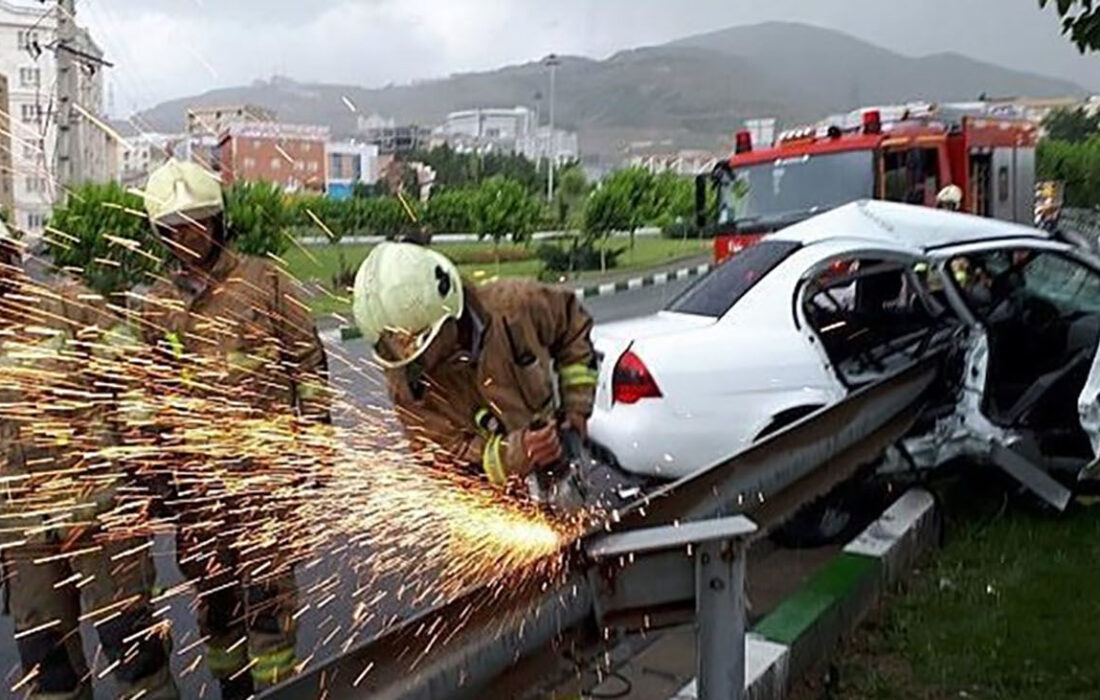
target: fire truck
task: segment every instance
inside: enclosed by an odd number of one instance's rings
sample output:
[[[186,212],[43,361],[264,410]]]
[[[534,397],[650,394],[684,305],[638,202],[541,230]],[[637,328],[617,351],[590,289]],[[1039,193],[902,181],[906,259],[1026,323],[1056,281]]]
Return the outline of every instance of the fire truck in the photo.
[[[748,130],[736,133],[734,154],[696,182],[696,216],[701,229],[713,231],[716,262],[720,262],[758,240],[762,236],[836,206],[858,199],[880,199],[934,207],[939,190],[954,183],[964,192],[963,211],[1009,221],[1032,224],[1034,214],[1036,126],[1030,122],[987,114],[980,108],[920,107],[861,109],[817,126],[782,132],[772,145],[756,146]],[[717,190],[714,200],[707,195],[710,188]]]

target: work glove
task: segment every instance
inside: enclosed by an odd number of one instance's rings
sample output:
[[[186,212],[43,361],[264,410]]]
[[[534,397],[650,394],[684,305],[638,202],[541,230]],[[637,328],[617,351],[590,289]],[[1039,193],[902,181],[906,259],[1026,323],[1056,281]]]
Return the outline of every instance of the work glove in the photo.
[[[525,476],[531,472],[557,464],[562,459],[563,451],[557,427],[551,424],[540,428],[530,428],[524,431],[522,443],[526,460],[527,472],[520,476]]]

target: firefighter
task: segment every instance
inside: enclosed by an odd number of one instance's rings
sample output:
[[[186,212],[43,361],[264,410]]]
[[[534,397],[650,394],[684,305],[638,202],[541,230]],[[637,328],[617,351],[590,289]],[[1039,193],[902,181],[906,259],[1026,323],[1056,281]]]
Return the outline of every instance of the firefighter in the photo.
[[[941,189],[936,198],[936,204],[937,208],[957,212],[961,210],[963,199],[963,192],[961,188],[956,185],[952,184]]]
[[[589,337],[593,321],[570,291],[517,280],[500,281],[476,287],[464,284],[453,262],[429,249],[406,243],[383,243],[374,248],[356,275],[353,313],[379,364],[385,369],[392,399],[414,447],[432,449],[449,460],[478,467],[492,484],[503,485],[512,477],[523,477],[560,461],[563,449],[558,429],[568,427],[585,436],[592,409],[597,378],[595,353]]]
[[[109,425],[112,401],[88,402],[95,362],[112,353],[111,339],[121,326],[97,304],[97,297],[70,280],[49,286],[30,280],[21,266],[19,247],[0,223],[0,424],[0,472],[6,485],[0,511],[3,515],[3,559],[6,600],[15,624],[18,651],[31,698],[92,698],[92,682],[78,633],[81,611],[95,623],[103,653],[116,666],[113,673],[125,697],[178,698],[170,673],[166,640],[155,629],[150,597],[156,572],[148,550],[132,537],[105,537],[95,518],[116,505],[118,482],[111,465],[102,455],[90,458],[115,437]],[[27,422],[25,404],[38,407],[42,415]]]
[[[327,371],[325,354],[311,315],[297,297],[290,279],[266,259],[241,255],[229,250],[223,195],[218,177],[197,164],[171,159],[151,174],[144,194],[146,210],[158,234],[175,258],[175,271],[150,289],[140,320],[143,337],[180,366],[180,388],[184,391],[220,390],[221,396],[245,404],[262,415],[290,414],[322,424],[328,420],[325,386]],[[224,697],[247,697],[257,688],[272,686],[291,675],[296,664],[296,594],[293,571],[279,550],[248,554],[253,570],[266,569],[260,577],[245,570],[227,532],[248,527],[248,513],[263,509],[262,503],[221,495],[208,500],[203,506],[183,506],[179,516],[179,557],[184,574],[194,581],[203,597],[198,617],[202,634],[209,637],[207,663],[221,683]],[[232,518],[213,533],[205,523]],[[248,470],[246,454],[233,468]],[[254,566],[259,557],[269,559],[271,566]]]

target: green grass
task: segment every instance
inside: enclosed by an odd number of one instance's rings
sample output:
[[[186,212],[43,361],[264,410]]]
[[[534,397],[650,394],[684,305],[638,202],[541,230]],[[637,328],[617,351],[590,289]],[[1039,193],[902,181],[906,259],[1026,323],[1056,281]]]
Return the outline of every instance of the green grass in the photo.
[[[462,243],[436,246],[439,251],[456,261],[463,276],[474,281],[488,280],[494,277],[536,277],[543,266],[535,255],[538,243],[526,247],[503,243],[499,249],[504,260],[498,265],[492,261],[493,247],[491,243]],[[291,274],[304,282],[319,282],[331,290],[333,279],[340,269],[342,254],[344,266],[354,272],[373,246],[365,244],[335,244],[292,249],[283,257]],[[649,236],[637,238],[634,250],[624,252],[619,260],[619,267],[610,272],[638,270],[706,254],[710,251],[710,242],[695,240],[682,241]],[[311,307],[316,314],[344,313],[348,311],[347,303],[322,295],[310,300]],[[625,239],[612,239],[608,245],[614,248],[627,247],[630,243]],[[596,271],[577,274],[576,279],[599,278],[602,274]]]
[[[963,525],[929,568],[919,573],[907,594],[888,599],[886,614],[876,626],[858,636],[839,667],[840,687],[837,698],[956,698],[1039,699],[1100,697],[1100,507],[1080,508],[1064,516],[1043,516],[1010,507],[1003,516]]]

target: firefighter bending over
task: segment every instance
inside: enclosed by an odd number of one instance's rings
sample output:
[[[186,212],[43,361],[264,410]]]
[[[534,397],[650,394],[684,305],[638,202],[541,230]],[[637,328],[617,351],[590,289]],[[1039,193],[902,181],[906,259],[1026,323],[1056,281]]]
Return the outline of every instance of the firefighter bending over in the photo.
[[[326,357],[312,317],[297,296],[292,281],[270,261],[229,251],[222,187],[217,176],[196,164],[172,159],[151,174],[145,192],[145,206],[156,230],[177,261],[175,271],[151,290],[140,320],[146,341],[159,347],[161,355],[179,364],[179,391],[201,395],[212,391],[216,400],[228,399],[262,416],[293,414],[311,422],[328,422]],[[209,637],[207,663],[222,685],[223,697],[249,697],[257,687],[269,687],[291,676],[297,662],[295,653],[297,600],[293,570],[275,546],[260,553],[250,552],[247,567],[232,542],[233,531],[249,527],[248,514],[264,508],[264,494],[227,495],[223,493],[180,508],[179,555],[182,569],[203,594],[199,617],[201,633]],[[250,456],[244,454],[225,469],[248,473]],[[207,522],[230,520],[211,532]]]
[[[155,629],[150,597],[156,577],[149,550],[131,538],[105,537],[95,518],[116,507],[119,482],[113,466],[97,452],[117,440],[111,421],[112,401],[105,398],[90,403],[84,398],[103,389],[94,389],[94,364],[124,350],[110,340],[123,326],[102,308],[101,300],[71,280],[49,285],[30,280],[22,267],[20,249],[0,223],[0,398],[0,475],[6,485],[0,507],[3,518],[3,561],[7,600],[14,621],[19,655],[30,698],[58,700],[92,698],[92,682],[78,630],[81,613],[95,624],[102,649],[112,666],[122,695],[153,700],[179,697],[169,670],[167,642]],[[26,405],[35,413],[28,421]]]
[[[559,428],[568,427],[584,436],[592,410],[597,377],[595,353],[589,337],[593,321],[572,292],[516,279],[476,286],[464,284],[453,262],[429,249],[407,243],[383,243],[373,249],[356,276],[354,295],[354,316],[386,374],[395,407],[415,447],[434,449],[448,460],[479,467],[492,484],[503,485],[512,477],[524,477],[563,458]]]

